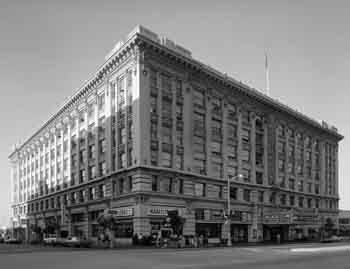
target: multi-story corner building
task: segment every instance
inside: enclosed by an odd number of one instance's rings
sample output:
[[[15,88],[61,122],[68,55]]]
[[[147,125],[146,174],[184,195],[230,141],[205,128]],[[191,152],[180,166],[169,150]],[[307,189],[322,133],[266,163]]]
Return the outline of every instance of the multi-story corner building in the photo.
[[[28,227],[39,227],[43,230],[53,219],[57,221],[62,235],[76,235],[94,239],[99,235],[98,216],[107,211],[116,217],[114,233],[117,241],[138,234],[148,235],[160,229],[168,210],[177,210],[185,220],[182,234],[189,236],[204,234],[210,238],[227,238],[229,228],[223,217],[226,210],[228,190],[231,200],[231,229],[233,242],[272,240],[279,234],[284,241],[306,236],[316,236],[326,217],[337,221],[338,209],[338,142],[343,138],[334,127],[318,122],[194,59],[187,49],[138,25],[124,40],[118,43],[106,58],[104,63],[91,79],[85,84],[31,137],[15,149],[10,156],[12,173],[13,211],[13,224],[22,219],[22,224]],[[231,179],[230,190],[227,189],[227,179]]]

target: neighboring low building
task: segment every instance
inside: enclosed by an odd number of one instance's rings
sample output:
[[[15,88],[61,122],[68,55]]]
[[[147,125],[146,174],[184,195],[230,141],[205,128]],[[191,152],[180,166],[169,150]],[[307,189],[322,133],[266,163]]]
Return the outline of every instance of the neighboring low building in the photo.
[[[340,210],[339,213],[339,233],[342,235],[346,236],[350,236],[350,210]]]
[[[159,230],[169,210],[177,210],[185,220],[183,232],[185,236],[205,235],[211,238],[227,238],[229,228],[224,219],[228,190],[231,198],[231,228],[233,242],[247,241],[251,242],[275,240],[279,234],[282,240],[291,240],[304,237],[316,237],[324,219],[331,218],[336,222],[338,213],[338,142],[343,138],[336,129],[323,122],[316,121],[194,59],[187,49],[138,25],[123,42],[119,42],[107,57],[105,62],[92,78],[87,82],[31,137],[16,148],[11,155],[13,206],[13,226],[27,227],[27,239],[34,231],[50,233],[57,224],[62,236],[73,235],[96,239],[101,231],[96,219],[104,212],[112,213],[117,220],[113,231],[117,241],[130,240],[134,234],[151,235]],[[233,178],[230,190],[227,189],[227,178]],[[242,174],[244,179],[237,179],[237,174]]]

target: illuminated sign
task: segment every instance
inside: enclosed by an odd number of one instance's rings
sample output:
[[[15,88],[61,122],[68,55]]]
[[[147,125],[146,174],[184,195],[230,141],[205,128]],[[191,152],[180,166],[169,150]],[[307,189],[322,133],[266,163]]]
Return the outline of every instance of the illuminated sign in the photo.
[[[106,214],[110,214],[117,217],[120,217],[133,216],[133,208],[131,207],[122,207],[124,208],[107,209]]]

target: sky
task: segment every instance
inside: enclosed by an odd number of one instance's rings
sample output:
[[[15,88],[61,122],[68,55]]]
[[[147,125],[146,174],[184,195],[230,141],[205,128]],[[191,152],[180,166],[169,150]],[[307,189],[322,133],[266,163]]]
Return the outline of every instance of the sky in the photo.
[[[337,127],[345,137],[339,148],[339,175],[340,209],[350,209],[350,182],[350,166],[345,165],[350,158],[349,125],[350,77],[348,73],[350,69],[350,18],[349,14],[350,6],[349,1],[322,1],[318,0],[300,1],[253,1],[214,1],[210,0],[144,1],[110,1],[102,0],[96,1],[0,0],[0,212],[0,225],[8,224],[10,212],[10,173],[8,157],[13,144],[28,137],[55,113],[60,105],[103,63],[105,56],[119,40],[125,37],[137,24],[141,24],[157,33],[164,35],[191,50],[193,57],[258,89],[265,89],[264,56],[266,51],[269,56],[270,82],[270,96],[318,120],[324,120]]]

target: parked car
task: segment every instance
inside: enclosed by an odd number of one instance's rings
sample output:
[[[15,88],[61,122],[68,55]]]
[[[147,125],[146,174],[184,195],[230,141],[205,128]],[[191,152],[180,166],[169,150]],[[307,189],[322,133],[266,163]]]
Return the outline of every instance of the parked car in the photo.
[[[43,240],[43,243],[46,245],[54,245],[55,242],[56,244],[57,239],[56,235],[50,234],[48,235],[46,235]]]
[[[322,243],[326,243],[339,242],[343,239],[342,238],[338,236],[334,235],[333,236],[325,238],[322,240],[321,241]]]
[[[90,247],[92,243],[91,241],[86,239],[82,239],[78,237],[74,237],[75,236],[71,237],[67,237],[69,238],[63,240],[62,243],[63,246],[70,247]]]
[[[4,237],[0,237],[0,243],[4,243],[5,240]]]
[[[20,244],[21,242],[21,240],[14,238],[10,237],[6,239],[3,241],[7,244]]]

